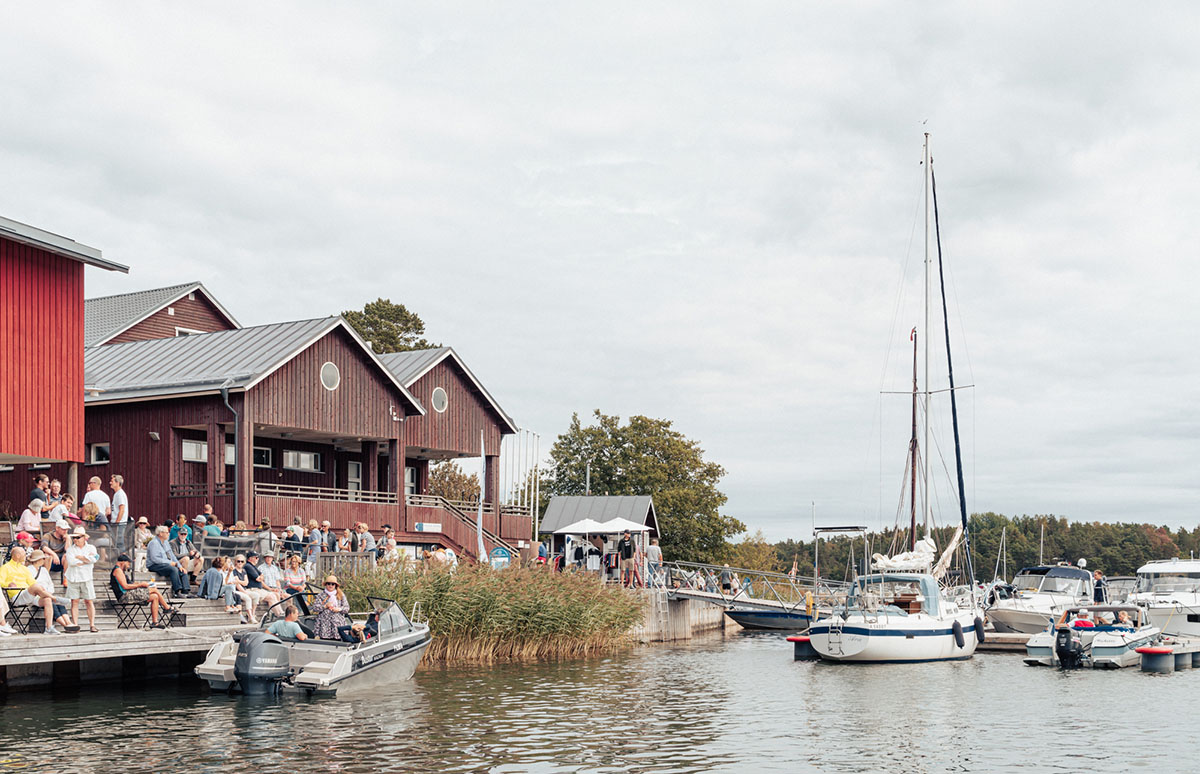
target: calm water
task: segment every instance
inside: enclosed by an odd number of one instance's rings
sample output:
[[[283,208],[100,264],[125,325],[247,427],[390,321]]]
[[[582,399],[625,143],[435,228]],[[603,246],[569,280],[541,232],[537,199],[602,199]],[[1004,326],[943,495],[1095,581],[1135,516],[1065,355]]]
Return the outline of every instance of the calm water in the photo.
[[[861,666],[795,662],[782,635],[743,633],[689,645],[644,647],[615,658],[584,663],[420,672],[411,683],[352,699],[249,699],[207,694],[192,680],[170,681],[156,687],[90,689],[78,695],[17,695],[0,705],[0,770],[206,772],[211,771],[678,772],[915,771],[1194,771],[1192,735],[1200,669],[1162,677],[1133,671],[1067,673],[1025,666],[1017,655],[981,654],[966,662],[893,666]]]

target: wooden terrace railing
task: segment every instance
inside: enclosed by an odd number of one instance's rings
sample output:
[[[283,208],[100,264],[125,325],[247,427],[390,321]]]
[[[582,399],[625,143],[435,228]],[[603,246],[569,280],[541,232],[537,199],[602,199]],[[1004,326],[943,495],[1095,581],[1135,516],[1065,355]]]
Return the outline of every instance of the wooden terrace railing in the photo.
[[[256,497],[270,497],[347,502],[358,502],[391,505],[398,504],[397,493],[334,488],[288,485],[265,483],[255,483],[253,492]]]
[[[451,501],[441,497],[432,495],[408,494],[405,501],[407,506],[416,507],[435,508],[447,512],[461,522],[469,526],[473,530],[477,528],[475,516],[478,510],[478,503],[464,503],[465,508],[456,503],[462,501]],[[483,531],[485,538],[494,544],[507,548],[514,557],[519,556],[519,550],[486,527]],[[488,513],[488,505],[485,501],[484,506],[485,513]]]
[[[174,484],[169,484],[168,496],[172,498],[195,497],[207,497],[207,482],[198,482],[200,483]],[[235,486],[234,482],[228,481],[214,483],[214,496],[220,496],[233,495]]]

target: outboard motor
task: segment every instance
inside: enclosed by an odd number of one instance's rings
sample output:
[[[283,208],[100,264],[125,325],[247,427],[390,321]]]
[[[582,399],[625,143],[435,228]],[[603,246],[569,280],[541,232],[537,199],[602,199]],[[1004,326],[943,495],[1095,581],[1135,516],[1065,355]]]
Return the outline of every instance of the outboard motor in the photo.
[[[1061,669],[1076,669],[1081,666],[1084,654],[1084,650],[1081,636],[1079,632],[1068,625],[1057,629],[1055,644],[1055,652]]]
[[[275,693],[278,689],[279,685],[290,673],[289,649],[279,638],[266,632],[257,631],[244,634],[241,638],[235,660],[234,673],[244,693],[250,695]]]

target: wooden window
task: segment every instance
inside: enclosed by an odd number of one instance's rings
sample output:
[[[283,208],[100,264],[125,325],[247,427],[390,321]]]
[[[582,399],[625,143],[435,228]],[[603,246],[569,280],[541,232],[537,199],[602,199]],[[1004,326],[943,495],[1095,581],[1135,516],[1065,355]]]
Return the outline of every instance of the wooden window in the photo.
[[[88,465],[95,465],[108,464],[110,461],[110,443],[93,443],[88,445]]]
[[[405,495],[417,494],[417,471],[415,467],[405,467]]]
[[[272,449],[267,447],[253,447],[253,466],[259,468],[269,468],[273,467],[273,458]]]
[[[351,491],[361,491],[362,487],[362,463],[355,461],[347,461],[347,484],[346,488]]]
[[[28,466],[28,470],[43,470],[48,469],[52,466],[48,463],[41,463],[37,464],[33,464]]]
[[[313,472],[321,472],[321,454],[317,452],[312,452],[285,450],[283,453],[283,467],[286,469]]]
[[[202,334],[206,332],[204,331],[175,326],[175,333],[176,337]]]
[[[182,460],[189,462],[207,463],[208,455],[208,446],[207,442],[184,439],[182,442]]]

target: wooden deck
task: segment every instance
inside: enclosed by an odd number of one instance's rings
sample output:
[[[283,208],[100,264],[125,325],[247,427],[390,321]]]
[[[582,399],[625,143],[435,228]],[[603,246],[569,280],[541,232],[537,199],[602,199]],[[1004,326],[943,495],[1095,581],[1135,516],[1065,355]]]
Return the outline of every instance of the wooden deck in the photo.
[[[250,627],[246,625],[188,627],[157,630],[106,629],[94,634],[85,630],[77,634],[49,635],[40,634],[16,635],[0,638],[0,667],[68,661],[80,661],[131,656],[207,651],[224,633]]]

